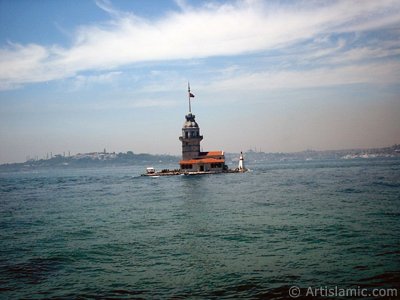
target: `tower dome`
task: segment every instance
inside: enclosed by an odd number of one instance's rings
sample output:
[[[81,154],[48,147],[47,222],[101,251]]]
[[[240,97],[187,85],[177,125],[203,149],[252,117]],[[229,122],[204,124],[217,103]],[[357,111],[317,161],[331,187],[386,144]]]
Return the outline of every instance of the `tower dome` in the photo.
[[[184,124],[183,123],[183,128],[199,128],[199,127],[196,121],[195,120],[195,115],[194,115],[190,113],[184,117],[186,117],[186,120]]]

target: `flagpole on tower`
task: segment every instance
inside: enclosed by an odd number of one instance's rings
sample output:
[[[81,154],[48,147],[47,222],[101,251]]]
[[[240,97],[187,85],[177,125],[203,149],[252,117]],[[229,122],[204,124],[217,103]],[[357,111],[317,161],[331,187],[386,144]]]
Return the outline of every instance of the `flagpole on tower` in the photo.
[[[189,113],[191,113],[191,98],[190,100],[191,96],[190,89],[190,84],[188,80],[188,93],[189,107]]]
[[[191,114],[191,98],[194,98],[195,96],[195,95],[191,93],[190,88],[190,84],[188,80],[188,92],[189,108],[189,114]]]

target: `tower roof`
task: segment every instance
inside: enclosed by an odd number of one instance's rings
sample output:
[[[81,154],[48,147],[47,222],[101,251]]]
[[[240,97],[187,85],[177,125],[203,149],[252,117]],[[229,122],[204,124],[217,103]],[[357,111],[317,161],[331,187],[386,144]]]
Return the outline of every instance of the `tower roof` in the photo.
[[[225,161],[224,159],[208,158],[204,158],[202,159],[198,159],[182,160],[178,163],[181,164],[200,164],[217,163],[225,163]]]
[[[195,120],[195,115],[194,115],[191,113],[189,113],[189,114],[185,116],[186,120],[184,124],[183,123],[183,128],[197,128],[199,127],[196,121]]]

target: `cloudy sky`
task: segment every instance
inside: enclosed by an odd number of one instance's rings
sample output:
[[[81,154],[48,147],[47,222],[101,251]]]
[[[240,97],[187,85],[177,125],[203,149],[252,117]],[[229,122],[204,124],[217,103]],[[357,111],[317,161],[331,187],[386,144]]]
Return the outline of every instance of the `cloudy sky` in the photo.
[[[202,144],[204,150],[222,149],[231,152],[256,148],[265,152],[334,149],[387,146],[400,142],[400,2],[387,0],[331,1],[202,1],[192,0],[160,1],[118,0],[24,1],[0,0],[0,163],[24,161],[27,156],[43,158],[48,153],[106,151],[124,151],[179,154],[181,149],[178,138],[187,110],[187,83],[189,79],[195,97],[191,105],[204,137]]]

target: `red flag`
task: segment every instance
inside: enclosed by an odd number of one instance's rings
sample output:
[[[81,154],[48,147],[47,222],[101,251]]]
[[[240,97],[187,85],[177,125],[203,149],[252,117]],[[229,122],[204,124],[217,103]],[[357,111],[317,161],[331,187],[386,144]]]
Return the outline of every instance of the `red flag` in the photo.
[[[190,92],[189,93],[189,97],[195,97],[195,95]]]

